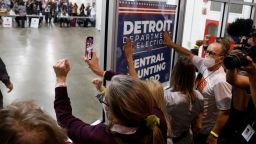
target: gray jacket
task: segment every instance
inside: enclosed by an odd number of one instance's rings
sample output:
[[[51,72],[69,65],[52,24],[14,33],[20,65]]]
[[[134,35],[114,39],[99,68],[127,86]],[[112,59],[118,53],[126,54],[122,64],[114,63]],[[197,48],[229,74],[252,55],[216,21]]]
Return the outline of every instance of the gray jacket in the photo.
[[[25,5],[21,5],[15,4],[14,6],[14,10],[16,14],[16,15],[25,16],[26,16],[26,6]]]

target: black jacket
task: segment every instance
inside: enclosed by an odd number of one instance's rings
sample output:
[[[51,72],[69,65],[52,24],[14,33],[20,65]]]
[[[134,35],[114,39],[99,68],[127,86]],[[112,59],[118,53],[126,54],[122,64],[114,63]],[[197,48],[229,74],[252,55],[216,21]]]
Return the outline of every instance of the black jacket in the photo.
[[[0,57],[0,79],[6,86],[10,84],[11,82],[10,83],[10,78],[7,72],[6,67],[4,63]]]

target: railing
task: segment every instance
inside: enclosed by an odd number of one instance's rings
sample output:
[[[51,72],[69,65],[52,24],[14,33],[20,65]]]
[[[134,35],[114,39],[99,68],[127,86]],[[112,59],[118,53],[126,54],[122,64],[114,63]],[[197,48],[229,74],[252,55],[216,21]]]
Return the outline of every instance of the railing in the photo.
[[[81,16],[57,16],[57,18],[62,18],[75,19],[73,18],[78,19],[90,19],[94,17]]]
[[[3,19],[5,17],[17,18],[15,17],[26,17],[27,19],[27,20],[31,18],[37,18],[44,19],[42,18],[46,16],[42,15],[23,15],[25,16],[17,15],[2,15]],[[61,19],[65,19],[69,20],[76,19],[84,19],[84,20],[88,19],[92,19],[94,17],[82,16],[58,16],[54,18]],[[9,21],[9,23],[8,24],[4,26],[4,22],[3,24],[3,27],[13,27],[13,23]],[[37,24],[35,25],[38,25],[34,27],[36,27],[40,26]]]
[[[36,17],[40,18],[41,17],[45,17],[42,15],[23,15],[25,16],[17,15],[6,15],[2,17],[25,17],[23,16],[30,17]]]

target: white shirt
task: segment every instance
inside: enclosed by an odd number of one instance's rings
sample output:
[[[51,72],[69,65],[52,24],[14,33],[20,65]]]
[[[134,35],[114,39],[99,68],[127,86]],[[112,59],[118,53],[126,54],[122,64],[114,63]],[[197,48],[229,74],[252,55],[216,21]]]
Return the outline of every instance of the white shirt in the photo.
[[[199,82],[199,86],[198,89],[202,94],[204,98],[204,106],[203,121],[202,126],[201,133],[205,134],[209,134],[211,130],[215,124],[218,112],[221,110],[229,110],[231,106],[231,98],[232,96],[231,92],[232,86],[228,83],[226,81],[226,74],[222,66],[217,70],[215,71],[210,71],[204,66],[203,62],[203,58],[197,56],[193,56],[192,63],[197,67],[199,72],[203,75],[202,81]]]
[[[203,97],[199,91],[195,90],[194,89],[195,99],[192,103],[188,96],[178,91],[173,91],[172,87],[171,89],[166,89],[165,92],[164,96],[167,106],[167,111],[169,115],[170,115],[172,128],[173,136],[176,137],[180,136],[183,132],[190,130],[191,124],[193,120],[197,117],[200,112],[203,112]],[[179,144],[185,144],[192,143],[193,140],[191,135],[189,135],[180,140]]]
[[[96,10],[93,6],[91,9],[90,16],[92,17],[91,20],[94,21],[96,20]]]

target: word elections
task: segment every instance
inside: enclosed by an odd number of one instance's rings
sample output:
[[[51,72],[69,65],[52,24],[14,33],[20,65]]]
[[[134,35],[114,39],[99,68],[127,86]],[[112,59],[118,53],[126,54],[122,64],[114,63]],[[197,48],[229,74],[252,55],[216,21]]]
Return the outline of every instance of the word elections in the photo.
[[[123,35],[137,34],[148,33],[161,32],[165,31],[169,31],[171,30],[172,20],[163,20],[165,21],[160,20],[156,21],[151,20],[149,21],[124,21],[124,26]]]
[[[161,33],[152,33],[150,34],[144,34],[138,35],[128,36],[124,36],[123,39],[123,43],[126,43],[128,37],[130,38],[135,45],[137,49],[142,48],[154,47],[156,45],[161,45],[163,42],[163,34]]]
[[[140,69],[137,71],[139,78],[145,77],[149,77],[147,76],[153,75],[150,77],[154,77],[156,78],[151,78],[149,79],[154,79],[158,80],[160,79],[160,75],[155,73],[158,73],[165,70],[166,66],[166,63],[164,58],[163,53],[158,53],[160,54],[145,57],[137,59],[134,60],[134,65],[136,69]]]

